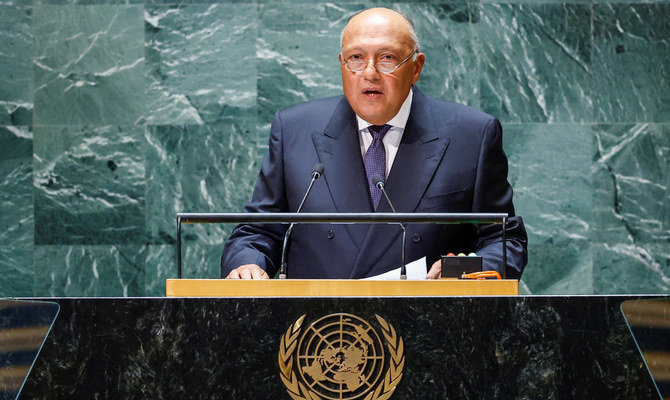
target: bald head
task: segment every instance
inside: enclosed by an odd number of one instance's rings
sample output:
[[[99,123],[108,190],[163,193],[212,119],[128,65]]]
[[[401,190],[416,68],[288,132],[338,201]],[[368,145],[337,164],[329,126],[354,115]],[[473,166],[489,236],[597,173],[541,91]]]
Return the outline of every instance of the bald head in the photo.
[[[407,98],[412,86],[419,79],[426,56],[418,51],[418,43],[411,21],[403,15],[395,11],[383,8],[373,8],[362,12],[352,17],[342,32],[340,59],[343,89],[345,95],[354,112],[362,119],[374,125],[383,125],[392,119]]]
[[[411,47],[419,54],[420,49],[418,36],[415,29],[413,22],[406,14],[385,8],[373,8],[357,12],[351,17],[341,33],[341,38],[340,43],[342,48],[346,35],[350,33],[348,29],[352,24],[355,26],[360,23],[387,23],[387,21],[392,21],[403,26],[403,30],[405,30],[411,42]]]

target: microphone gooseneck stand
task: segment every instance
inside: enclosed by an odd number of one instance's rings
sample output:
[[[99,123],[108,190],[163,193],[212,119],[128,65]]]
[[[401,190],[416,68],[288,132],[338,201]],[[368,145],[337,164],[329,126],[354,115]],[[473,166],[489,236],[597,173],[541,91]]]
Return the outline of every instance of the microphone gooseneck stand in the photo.
[[[278,279],[287,279],[287,263],[286,259],[289,240],[293,227],[295,224],[293,221],[289,226],[285,234],[282,249],[281,261]],[[316,180],[323,175],[324,167],[322,163],[318,163],[313,166],[312,172],[312,177],[310,183],[308,187],[296,212],[296,214],[300,212]]]
[[[407,280],[407,275],[405,261],[406,234],[406,228],[403,223],[399,223],[402,230],[402,242],[401,255],[400,278],[402,280]],[[372,178],[373,183],[377,188],[381,190],[393,213],[397,213],[388,196],[384,186],[384,180],[379,174],[375,174]]]

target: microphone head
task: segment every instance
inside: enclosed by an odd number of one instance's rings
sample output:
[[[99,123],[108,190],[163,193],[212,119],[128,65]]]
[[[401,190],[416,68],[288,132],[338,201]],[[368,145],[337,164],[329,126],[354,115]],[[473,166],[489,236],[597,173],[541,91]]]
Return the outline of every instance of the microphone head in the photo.
[[[384,179],[378,174],[376,174],[372,176],[372,181],[375,186],[376,187],[381,190],[384,186]]]
[[[323,164],[319,163],[318,163],[313,166],[313,168],[312,175],[314,179],[318,179],[323,173],[324,172],[324,168]]]

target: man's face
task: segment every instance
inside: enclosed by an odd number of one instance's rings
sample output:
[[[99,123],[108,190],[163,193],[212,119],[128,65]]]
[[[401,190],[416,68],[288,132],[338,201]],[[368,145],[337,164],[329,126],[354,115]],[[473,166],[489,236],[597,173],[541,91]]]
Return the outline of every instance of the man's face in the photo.
[[[374,63],[384,60],[398,64],[413,52],[414,46],[408,24],[402,16],[390,10],[382,9],[366,10],[352,19],[344,30],[340,63],[354,59],[361,59],[368,63],[364,71],[355,73],[349,70],[345,65],[341,65],[343,88],[345,95],[356,114],[368,122],[377,125],[385,124],[396,115],[407,96],[411,87],[419,78],[425,58],[423,54],[419,53],[416,60],[409,59],[399,68],[390,74],[381,73],[374,67]]]

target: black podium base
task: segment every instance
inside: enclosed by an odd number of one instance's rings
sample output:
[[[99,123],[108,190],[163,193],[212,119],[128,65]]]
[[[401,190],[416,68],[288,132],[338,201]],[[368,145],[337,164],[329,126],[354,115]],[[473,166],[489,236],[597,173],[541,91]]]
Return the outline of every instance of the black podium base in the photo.
[[[339,340],[318,326],[319,321],[340,318],[331,328],[347,323],[357,339],[348,341],[349,348],[365,349],[365,357],[379,356],[378,366],[388,365],[389,354],[395,357],[393,374],[382,368],[377,376],[401,377],[391,398],[395,399],[658,399],[657,392],[620,309],[622,301],[639,297],[611,296],[587,297],[377,298],[187,299],[183,298],[83,299],[47,299],[59,303],[61,311],[20,395],[22,399],[126,398],[171,399],[290,399],[286,381],[299,379],[304,388],[325,398],[323,387],[351,389],[347,384],[359,387],[342,398],[376,398],[375,391],[386,394],[391,387],[381,387],[383,379],[375,381],[373,367],[364,367],[341,347],[328,358],[317,343]],[[350,372],[358,373],[359,381],[342,383]],[[280,363],[291,361],[294,373],[280,369]],[[308,354],[312,343],[318,354]],[[392,329],[396,336],[390,339],[387,335]]]

